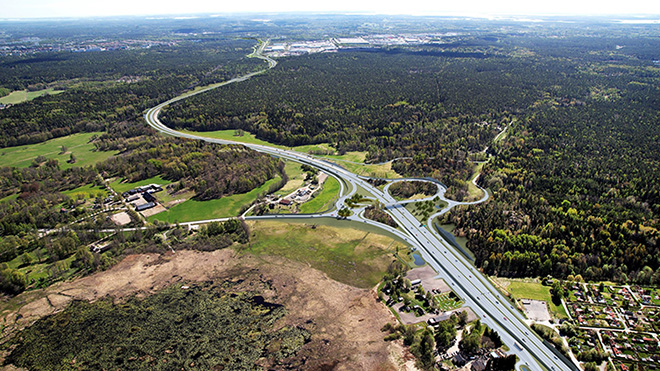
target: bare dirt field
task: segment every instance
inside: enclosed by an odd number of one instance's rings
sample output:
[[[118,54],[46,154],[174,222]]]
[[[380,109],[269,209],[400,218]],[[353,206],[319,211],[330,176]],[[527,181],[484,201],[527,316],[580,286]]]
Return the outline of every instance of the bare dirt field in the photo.
[[[121,226],[125,225],[130,223],[131,221],[129,214],[126,212],[121,212],[111,216],[111,219],[116,225]]]
[[[281,321],[280,326],[292,324],[307,329],[312,335],[311,339],[286,366],[291,368],[317,370],[390,370],[413,369],[414,362],[399,343],[383,341],[384,335],[380,330],[385,323],[395,321],[390,312],[377,301],[374,290],[356,288],[333,280],[323,273],[304,264],[277,257],[241,254],[239,258],[231,248],[211,252],[181,251],[166,255],[150,254],[130,255],[109,270],[71,281],[58,283],[46,289],[26,292],[0,304],[3,339],[44,316],[60,311],[73,300],[85,300],[92,301],[109,296],[120,302],[134,295],[144,297],[162,288],[175,284],[187,285],[205,281],[220,282],[230,280],[239,283],[240,290],[256,290],[269,301],[284,304],[288,313]]]
[[[155,207],[145,210],[141,212],[144,217],[149,217],[153,215],[155,215],[159,213],[167,210],[163,205],[159,204],[158,203]]]

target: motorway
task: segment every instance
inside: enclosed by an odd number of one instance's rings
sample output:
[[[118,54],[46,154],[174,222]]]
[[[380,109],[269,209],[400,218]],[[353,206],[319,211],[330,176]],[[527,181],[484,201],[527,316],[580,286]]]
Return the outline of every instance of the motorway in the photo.
[[[267,43],[259,43],[251,57],[263,58],[268,64],[270,68],[255,72],[198,90],[172,99],[146,111],[144,116],[149,125],[164,134],[222,144],[239,144],[260,152],[269,154],[276,157],[314,166],[336,178],[341,185],[340,196],[336,203],[336,210],[344,208],[344,201],[355,193],[360,188],[387,206],[387,210],[401,227],[396,229],[362,217],[363,209],[358,209],[348,219],[375,226],[398,237],[420,252],[421,256],[473,311],[483,322],[498,332],[502,340],[519,359],[517,367],[522,370],[577,370],[575,365],[556,355],[525,323],[522,314],[512,306],[511,302],[500,294],[487,277],[483,276],[459,251],[448,243],[435,231],[421,225],[415,217],[387,192],[383,192],[369,183],[365,178],[352,173],[333,163],[299,152],[275,148],[264,145],[244,143],[205,137],[176,131],[164,125],[158,118],[160,110],[173,103],[191,96],[232,83],[244,81],[277,66],[276,60],[260,55]],[[439,189],[438,196],[450,205],[429,218],[428,226],[432,226],[434,217],[457,205],[478,203],[487,200],[488,194],[484,189],[484,196],[481,200],[470,203],[462,203],[444,198],[444,187],[437,182]],[[282,219],[335,217],[336,211],[313,215],[277,215],[245,218],[250,219],[278,218]]]

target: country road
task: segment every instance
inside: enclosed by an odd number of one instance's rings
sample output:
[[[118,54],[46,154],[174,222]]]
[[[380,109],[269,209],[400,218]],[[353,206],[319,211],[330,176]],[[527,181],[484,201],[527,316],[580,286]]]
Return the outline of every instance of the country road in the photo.
[[[146,111],[144,116],[149,125],[160,132],[169,135],[223,144],[240,144],[257,151],[281,158],[316,167],[334,177],[339,181],[341,187],[340,196],[336,203],[336,210],[346,207],[344,201],[360,189],[369,193],[371,198],[387,205],[386,209],[398,223],[399,228],[395,229],[385,225],[362,217],[362,210],[358,209],[349,219],[377,227],[404,240],[413,248],[418,250],[423,258],[451,287],[479,317],[481,321],[498,332],[502,340],[519,359],[517,366],[520,370],[578,370],[576,366],[549,348],[526,324],[522,315],[492,284],[487,277],[483,276],[459,251],[448,243],[435,231],[422,226],[415,217],[387,192],[383,192],[369,183],[366,178],[356,175],[337,165],[304,153],[276,148],[265,145],[243,143],[206,137],[177,131],[166,126],[157,118],[161,109],[179,100],[233,83],[244,81],[263,73],[276,66],[276,61],[261,54],[268,42],[260,42],[251,57],[261,58],[268,63],[268,68],[239,77],[176,97]],[[432,216],[429,220],[429,227],[433,218],[457,205],[468,205],[486,201],[489,196],[485,189],[483,199],[473,202],[459,202],[444,198],[445,187],[437,183],[438,189],[436,196],[448,203],[447,207]],[[256,216],[245,218],[256,220],[260,219],[323,218],[336,217],[336,211],[313,215],[296,215]]]

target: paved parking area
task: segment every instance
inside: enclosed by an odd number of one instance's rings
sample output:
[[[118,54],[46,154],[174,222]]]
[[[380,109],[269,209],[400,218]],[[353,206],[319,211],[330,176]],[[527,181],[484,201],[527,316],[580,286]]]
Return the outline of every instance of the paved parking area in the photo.
[[[407,278],[412,281],[418,279],[422,281],[421,286],[427,291],[436,290],[440,292],[447,292],[452,291],[443,279],[436,279],[437,273],[428,265],[419,268],[415,268],[407,272],[406,277]]]
[[[550,321],[551,317],[546,302],[537,300],[523,299],[522,301],[525,311],[525,313],[529,319],[536,321]]]

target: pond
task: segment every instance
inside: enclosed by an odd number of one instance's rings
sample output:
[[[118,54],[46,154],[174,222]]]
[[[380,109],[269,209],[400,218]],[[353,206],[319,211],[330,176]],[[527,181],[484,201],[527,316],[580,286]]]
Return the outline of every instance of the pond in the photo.
[[[421,266],[425,264],[425,262],[422,258],[418,253],[413,253],[412,256],[414,260],[414,264],[417,266]]]

